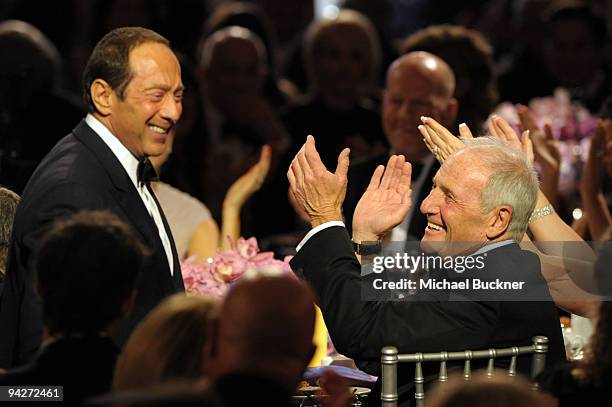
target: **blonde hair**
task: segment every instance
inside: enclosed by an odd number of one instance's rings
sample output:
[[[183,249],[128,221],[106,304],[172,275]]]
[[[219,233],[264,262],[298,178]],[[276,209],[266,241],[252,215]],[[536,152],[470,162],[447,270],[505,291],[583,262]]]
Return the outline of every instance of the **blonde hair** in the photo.
[[[120,391],[146,388],[166,380],[170,380],[200,377],[202,373],[203,351],[209,332],[210,321],[217,308],[217,302],[214,298],[206,296],[187,296],[177,293],[160,304],[140,323],[132,333],[119,357],[116,365],[113,386],[113,391]]]
[[[368,69],[368,76],[362,90],[370,90],[375,84],[381,64],[381,51],[376,30],[368,17],[356,11],[347,9],[342,9],[333,17],[326,17],[315,20],[310,24],[304,37],[304,66],[310,82],[310,93],[316,93],[318,86],[315,73],[315,66],[317,62],[316,53],[321,44],[322,39],[324,35],[334,28],[340,26],[356,28],[365,34],[368,40],[366,45],[368,53],[368,59],[370,62]]]

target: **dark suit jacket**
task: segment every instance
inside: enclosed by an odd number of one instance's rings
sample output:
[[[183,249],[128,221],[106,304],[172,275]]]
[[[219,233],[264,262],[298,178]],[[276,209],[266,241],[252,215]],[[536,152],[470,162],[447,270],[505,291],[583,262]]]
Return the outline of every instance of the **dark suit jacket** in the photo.
[[[61,338],[43,348],[35,360],[30,364],[10,370],[4,375],[0,374],[0,386],[64,386],[63,401],[68,405],[77,405],[87,398],[110,391],[119,350],[109,337],[89,336],[87,337],[79,337]]]
[[[370,159],[357,161],[350,165],[347,177],[348,178],[347,191],[343,207],[343,212],[345,219],[345,223],[349,231],[352,230],[352,221],[355,208],[368,186],[373,173],[378,165],[386,165],[390,155],[383,155]],[[415,210],[408,229],[408,240],[420,240],[424,234],[425,228],[427,224],[427,217],[420,212],[419,207],[421,203],[428,195],[432,186],[432,180],[436,172],[440,167],[436,160],[431,167],[420,190],[419,191],[413,190],[413,194],[415,198]],[[421,165],[413,163],[413,167],[412,182],[414,183],[418,177]],[[415,171],[418,166],[419,171]]]
[[[495,347],[531,345],[533,336],[544,335],[549,338],[549,350],[546,361],[553,363],[565,357],[557,311],[552,301],[530,302],[469,301],[451,302],[430,298],[426,301],[405,301],[367,302],[362,300],[360,266],[353,252],[352,244],[345,228],[336,226],[321,231],[310,238],[291,261],[292,270],[303,275],[314,289],[333,343],[339,352],[353,359],[362,370],[375,375],[380,375],[380,351],[383,346],[396,346],[401,353],[475,350]],[[522,251],[515,243],[489,251],[486,264],[492,263],[490,278],[521,272],[541,279],[538,256]],[[399,382],[410,383],[414,377],[409,375],[400,378]],[[519,357],[518,370],[526,370],[527,366]]]
[[[72,132],[58,143],[43,160],[28,183],[15,217],[4,290],[0,302],[0,367],[18,366],[32,359],[34,353],[41,343],[42,321],[41,304],[35,293],[33,261],[40,238],[53,222],[82,210],[109,210],[132,226],[140,239],[152,252],[137,283],[137,298],[133,310],[120,325],[114,337],[121,345],[137,323],[166,296],[184,290],[179,261],[169,227],[161,210],[163,222],[170,240],[174,257],[174,275],[171,276],[166,256],[154,221],[149,214],[132,182],[119,161],[105,143],[83,120]]]

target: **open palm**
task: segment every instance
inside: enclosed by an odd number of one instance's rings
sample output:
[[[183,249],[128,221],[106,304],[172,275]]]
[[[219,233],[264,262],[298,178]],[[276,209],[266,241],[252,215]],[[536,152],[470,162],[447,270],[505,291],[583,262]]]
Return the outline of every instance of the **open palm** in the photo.
[[[402,221],[410,209],[412,203],[411,198],[411,164],[405,161],[404,156],[391,156],[386,167],[381,165],[377,168],[372,176],[369,186],[361,198],[356,207],[353,220],[353,231],[354,235],[366,236],[373,239],[380,239],[390,230]]]

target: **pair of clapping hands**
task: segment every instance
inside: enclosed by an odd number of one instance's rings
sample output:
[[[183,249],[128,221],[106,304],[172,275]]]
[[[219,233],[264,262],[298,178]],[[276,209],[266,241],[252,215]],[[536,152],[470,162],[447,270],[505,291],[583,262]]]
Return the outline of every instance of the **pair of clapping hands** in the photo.
[[[309,135],[306,141],[292,162],[287,174],[289,179],[291,192],[297,202],[305,211],[314,227],[330,221],[342,221],[342,205],[346,192],[350,150],[346,148],[340,153],[334,174],[326,169],[315,147],[315,139]],[[402,221],[411,207],[411,164],[405,161],[404,155],[392,155],[386,166],[379,165],[374,172],[367,188],[355,209],[353,223],[353,239],[358,242],[380,240],[391,229]]]

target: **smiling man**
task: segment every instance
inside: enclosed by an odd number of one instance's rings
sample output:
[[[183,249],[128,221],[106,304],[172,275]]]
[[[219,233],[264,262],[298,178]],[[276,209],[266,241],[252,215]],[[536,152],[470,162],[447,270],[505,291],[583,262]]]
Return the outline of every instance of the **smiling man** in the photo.
[[[0,367],[4,368],[23,364],[32,358],[43,340],[41,306],[34,290],[33,267],[40,238],[54,221],[79,211],[101,209],[109,210],[131,225],[141,240],[151,251],[139,280],[133,309],[117,327],[114,337],[120,345],[137,323],[166,296],[184,289],[175,245],[163,213],[149,186],[150,177],[156,175],[147,157],[163,154],[170,131],[181,115],[183,88],[179,63],[165,38],[150,30],[136,27],[115,29],[102,38],[93,51],[84,73],[83,92],[90,113],[48,153],[34,173],[25,190],[15,218],[4,291],[0,303]]]
[[[342,221],[341,209],[346,187],[349,162],[347,148],[340,154],[335,174],[326,170],[319,158],[313,140],[310,136],[287,172],[292,191],[311,219],[313,229],[298,246],[298,252],[291,262],[292,269],[303,275],[314,288],[333,342],[339,352],[355,360],[360,368],[372,374],[380,375],[380,352],[383,346],[396,346],[401,353],[459,351],[530,344],[534,336],[543,335],[549,338],[548,362],[563,360],[564,354],[558,316],[541,273],[537,256],[520,249],[517,243],[525,233],[529,218],[535,206],[538,190],[537,176],[523,156],[501,143],[487,138],[478,139],[446,160],[436,174],[433,189],[419,207],[428,220],[422,244],[439,250],[445,255],[483,255],[485,266],[472,275],[487,281],[528,281],[532,290],[529,298],[540,302],[517,301],[520,297],[497,296],[493,293],[477,296],[454,297],[452,292],[419,292],[405,301],[382,301],[388,297],[380,295],[380,301],[364,301],[364,285],[372,275],[360,277],[361,265],[353,252],[371,253],[381,246],[367,243],[380,240],[404,218],[411,207],[411,166],[402,155],[391,157],[386,166],[377,167],[365,192],[354,211],[352,242]],[[518,370],[526,374],[529,363],[519,358]],[[397,383],[409,383],[411,378],[404,375]]]

